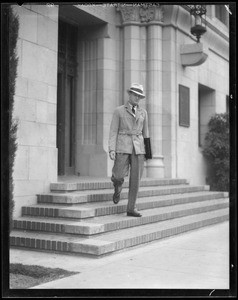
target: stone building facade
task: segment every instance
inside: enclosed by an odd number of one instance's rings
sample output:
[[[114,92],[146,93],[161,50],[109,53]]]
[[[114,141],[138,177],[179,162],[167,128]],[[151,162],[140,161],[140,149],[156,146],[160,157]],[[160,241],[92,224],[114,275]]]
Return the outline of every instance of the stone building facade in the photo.
[[[17,137],[18,147],[15,162],[14,175],[15,216],[19,216],[21,206],[36,203],[36,194],[49,192],[50,183],[57,182],[59,176],[84,176],[109,177],[111,173],[112,163],[108,155],[108,140],[110,123],[114,109],[127,101],[127,90],[131,83],[138,82],[144,86],[146,97],[140,104],[148,110],[150,135],[152,140],[153,159],[146,162],[144,176],[162,178],[186,178],[193,184],[206,184],[206,164],[201,151],[209,119],[215,113],[225,112],[227,108],[227,99],[229,95],[229,40],[228,13],[223,5],[207,5],[206,30],[199,44],[190,32],[193,20],[188,7],[184,5],[123,5],[119,6],[106,4],[96,5],[33,5],[13,6],[20,23],[17,51],[19,58],[14,110],[14,117],[19,121]]]

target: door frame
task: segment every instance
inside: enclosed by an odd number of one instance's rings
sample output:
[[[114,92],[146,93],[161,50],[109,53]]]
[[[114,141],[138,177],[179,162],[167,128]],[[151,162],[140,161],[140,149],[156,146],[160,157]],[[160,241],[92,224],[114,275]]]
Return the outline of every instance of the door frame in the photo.
[[[76,148],[76,115],[75,117],[76,109],[76,90],[77,82],[76,78],[77,70],[77,43],[78,31],[77,27],[59,19],[58,48],[58,68],[57,75],[58,73],[57,92],[57,137],[58,159],[58,175],[74,175],[76,167],[75,156]]]

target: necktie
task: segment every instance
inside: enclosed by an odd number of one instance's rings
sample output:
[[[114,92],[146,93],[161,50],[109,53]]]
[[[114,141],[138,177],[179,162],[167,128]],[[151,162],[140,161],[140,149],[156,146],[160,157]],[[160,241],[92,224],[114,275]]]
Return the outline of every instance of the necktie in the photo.
[[[135,116],[135,106],[132,106],[132,111]]]

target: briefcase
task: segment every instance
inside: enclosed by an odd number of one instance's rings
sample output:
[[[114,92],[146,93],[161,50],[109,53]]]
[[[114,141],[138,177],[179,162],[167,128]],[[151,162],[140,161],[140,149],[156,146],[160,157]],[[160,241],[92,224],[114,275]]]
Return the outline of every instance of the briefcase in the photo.
[[[146,152],[145,155],[146,160],[148,159],[152,159],[152,154],[151,147],[150,138],[144,138],[145,152]]]

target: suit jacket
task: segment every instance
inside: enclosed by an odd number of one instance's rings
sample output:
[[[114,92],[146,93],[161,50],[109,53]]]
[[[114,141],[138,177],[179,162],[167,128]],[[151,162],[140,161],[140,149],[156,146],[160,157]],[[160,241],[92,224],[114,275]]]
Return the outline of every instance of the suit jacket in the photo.
[[[133,145],[136,154],[145,154],[144,138],[149,137],[148,126],[148,116],[146,110],[138,106],[136,112],[136,116],[134,116],[131,110],[129,103],[125,103],[127,104],[117,107],[113,115],[110,128],[109,141],[109,152],[113,150],[117,153],[124,153],[131,154],[133,150]]]

